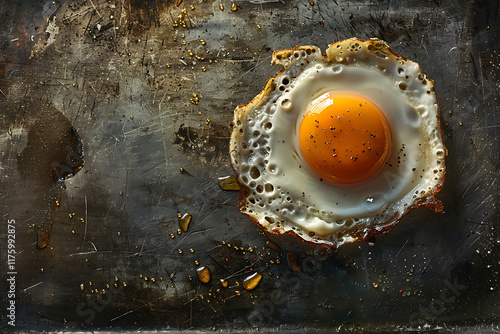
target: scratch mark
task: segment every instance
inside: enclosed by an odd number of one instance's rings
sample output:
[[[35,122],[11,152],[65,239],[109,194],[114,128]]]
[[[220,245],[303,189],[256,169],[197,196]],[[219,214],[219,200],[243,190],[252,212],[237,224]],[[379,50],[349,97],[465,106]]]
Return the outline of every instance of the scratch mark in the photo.
[[[110,320],[110,321],[114,321],[133,312],[146,306],[158,300],[163,298],[165,295],[164,293],[163,295],[159,297],[132,310],[126,312],[121,315],[118,316]]]
[[[88,209],[87,200],[87,196],[86,194],[84,198],[85,202],[85,218],[84,235],[83,237],[82,248],[84,244],[85,244],[87,231],[88,221]]]
[[[97,13],[100,18],[102,18],[101,14],[99,12],[94,4],[92,0],[89,0],[96,13]]]
[[[25,292],[30,289],[35,287],[43,283],[43,281],[41,281],[31,286],[24,289],[23,292]]]
[[[77,256],[93,254],[100,253],[111,253],[111,251],[99,251],[101,252],[94,251],[90,251],[88,252],[84,252],[69,254],[69,256],[74,257],[72,256]]]
[[[396,255],[396,257],[399,255],[410,239],[412,237],[410,236],[405,242]]]
[[[369,277],[368,273],[366,259],[364,251],[362,254],[363,265],[365,273],[365,276],[367,288],[368,289],[370,288],[370,284]]]

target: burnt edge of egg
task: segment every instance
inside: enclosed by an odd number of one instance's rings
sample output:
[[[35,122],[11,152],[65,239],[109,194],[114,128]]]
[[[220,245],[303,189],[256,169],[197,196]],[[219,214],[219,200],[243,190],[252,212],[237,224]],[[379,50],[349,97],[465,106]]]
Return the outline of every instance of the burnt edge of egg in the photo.
[[[279,65],[283,66],[276,74],[267,81],[262,91],[247,104],[238,105],[234,111],[229,149],[231,160],[231,166],[241,187],[238,198],[238,210],[247,216],[255,223],[266,232],[275,235],[283,235],[290,234],[311,245],[336,249],[343,245],[359,241],[371,241],[375,235],[385,232],[395,227],[408,213],[417,208],[423,206],[437,213],[444,213],[442,202],[434,197],[443,188],[446,172],[445,158],[449,153],[443,142],[443,132],[441,122],[439,101],[434,88],[434,81],[423,74],[420,64],[396,54],[385,41],[375,38],[364,40],[354,38],[356,37],[332,43],[323,54],[318,46],[297,46],[293,48],[274,51],[272,57],[271,65]],[[400,215],[397,211],[385,221],[383,226],[360,224],[346,229],[341,232],[342,236],[349,235],[353,240],[325,239],[316,239],[304,230],[301,236],[293,229],[286,231],[275,228],[268,228],[264,226],[246,210],[247,199],[251,194],[251,189],[238,180],[240,175],[234,166],[232,157],[234,137],[239,128],[234,123],[250,114],[252,110],[268,97],[277,87],[276,81],[286,70],[286,65],[283,60],[294,55],[295,51],[304,51],[309,55],[313,53],[326,60],[328,64],[337,63],[348,64],[347,61],[332,61],[333,54],[330,50],[343,44],[356,42],[366,44],[367,49],[376,53],[380,53],[386,57],[391,57],[398,61],[413,63],[418,66],[419,72],[430,85],[428,94],[433,94],[436,101],[436,116],[439,133],[439,138],[444,150],[442,155],[443,171],[440,178],[434,187],[426,192],[425,196],[413,200]]]

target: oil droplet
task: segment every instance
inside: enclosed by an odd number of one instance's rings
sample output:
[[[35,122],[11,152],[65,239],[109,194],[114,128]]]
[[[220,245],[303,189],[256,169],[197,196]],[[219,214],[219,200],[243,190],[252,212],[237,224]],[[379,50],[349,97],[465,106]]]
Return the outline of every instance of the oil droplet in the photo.
[[[191,248],[190,251],[192,253],[196,252],[195,251],[195,250]]]
[[[194,264],[195,262],[195,265],[199,265],[199,261],[195,260]]]
[[[197,275],[200,282],[206,284],[210,282],[211,278],[211,273],[209,268],[207,267],[201,267],[196,270],[197,271]]]
[[[224,190],[233,190],[238,191],[240,190],[240,186],[235,176],[231,175],[232,176],[219,177],[218,179],[218,183],[221,189]]]
[[[174,237],[175,239],[175,234],[172,233],[170,237],[173,239]]]
[[[177,233],[179,236],[182,232],[182,230],[180,229],[179,230],[178,228]]]
[[[192,10],[196,9],[195,8],[194,5],[191,5],[190,8]]]
[[[80,288],[83,292],[84,288],[84,284],[80,284]]]
[[[223,5],[221,4],[220,3],[220,7],[219,7],[222,12],[224,9]]]
[[[237,8],[236,4],[233,3],[232,6],[231,10],[233,11],[233,12],[237,10]]]
[[[225,279],[220,279],[220,282],[222,286],[222,287],[226,288],[224,287],[228,287],[228,281],[224,280]]]
[[[200,40],[201,44],[204,45],[206,44],[205,40],[201,39],[203,40]]]
[[[259,273],[255,273],[247,277],[243,282],[243,287],[247,290],[252,290],[258,285],[262,278],[262,275]]]
[[[183,252],[180,248],[178,251],[179,254],[182,254]]]
[[[49,232],[42,230],[38,229],[37,232],[37,241],[36,246],[38,250],[45,249],[43,248],[47,247],[50,237],[50,236]]]
[[[279,246],[278,246],[273,242],[269,240],[266,243],[267,246],[279,252],[281,252],[281,250]]]
[[[179,227],[183,230],[181,231],[186,232],[188,231],[189,225],[192,219],[192,215],[188,213],[186,213],[180,217],[179,218]]]
[[[191,99],[191,103],[192,103],[196,105],[199,103],[199,99],[198,94],[194,93],[192,98]]]

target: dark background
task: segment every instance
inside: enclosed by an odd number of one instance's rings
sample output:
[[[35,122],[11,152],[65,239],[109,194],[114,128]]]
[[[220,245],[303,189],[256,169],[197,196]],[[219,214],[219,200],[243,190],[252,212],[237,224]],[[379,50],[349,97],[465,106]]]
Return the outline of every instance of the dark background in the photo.
[[[340,1],[286,1],[119,0],[57,1],[2,1],[0,8],[0,248],[2,309],[0,329],[11,330],[7,323],[7,220],[16,220],[16,329],[180,329],[311,328],[430,328],[500,324],[499,188],[499,101],[500,52],[499,3],[495,1]],[[446,183],[437,198],[443,201],[446,213],[440,215],[421,207],[407,215],[394,230],[376,237],[373,243],[356,243],[331,251],[303,244],[294,238],[269,236],[236,210],[238,192],[220,190],[217,177],[231,175],[228,147],[233,111],[238,104],[248,103],[280,68],[270,66],[272,51],[299,45],[317,45],[324,51],[329,43],[352,37],[385,39],[396,53],[417,62],[434,82],[440,103],[444,142],[448,149]],[[257,271],[264,276],[257,288],[249,292],[241,287],[243,279]],[[178,215],[189,212],[193,217],[188,232],[178,233]],[[199,283],[195,269],[201,266],[209,267],[213,276],[210,284]],[[301,272],[290,272],[286,253],[296,253]],[[226,279],[230,285],[224,288],[218,280]],[[281,248],[269,247],[268,238]]]

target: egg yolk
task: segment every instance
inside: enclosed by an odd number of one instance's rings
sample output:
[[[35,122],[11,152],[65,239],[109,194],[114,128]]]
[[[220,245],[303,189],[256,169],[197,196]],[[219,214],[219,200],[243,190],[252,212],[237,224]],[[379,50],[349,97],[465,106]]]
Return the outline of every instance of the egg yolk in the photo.
[[[302,154],[309,166],[319,175],[320,179],[332,183],[352,184],[366,180],[378,172],[386,162],[391,152],[392,146],[391,131],[387,119],[379,107],[367,98],[351,93],[336,93],[328,92],[311,102],[299,127],[299,141]]]

